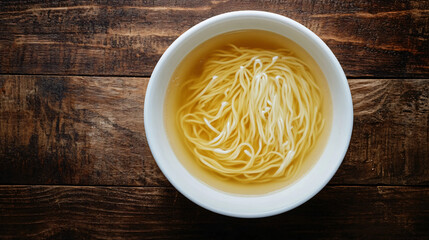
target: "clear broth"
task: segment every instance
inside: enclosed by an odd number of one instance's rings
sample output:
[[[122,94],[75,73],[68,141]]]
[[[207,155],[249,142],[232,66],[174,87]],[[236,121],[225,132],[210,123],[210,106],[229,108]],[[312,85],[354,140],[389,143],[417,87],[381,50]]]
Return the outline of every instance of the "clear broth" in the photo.
[[[182,164],[192,176],[215,189],[233,194],[256,195],[264,194],[276,191],[285,188],[306,174],[316,163],[324,149],[329,135],[332,119],[332,104],[328,85],[324,75],[314,60],[304,49],[294,42],[285,37],[271,32],[259,30],[241,30],[226,33],[216,36],[201,44],[192,50],[180,63],[173,74],[167,90],[164,108],[165,124],[170,144],[177,157]],[[181,96],[186,96],[190,93],[180,87],[185,80],[200,75],[207,56],[219,49],[226,49],[229,44],[233,44],[240,47],[258,48],[270,50],[275,50],[281,48],[288,49],[292,51],[294,55],[302,60],[308,65],[320,88],[323,100],[322,107],[322,114],[325,120],[325,126],[314,148],[305,158],[301,168],[295,178],[288,178],[287,176],[265,183],[243,183],[233,180],[225,180],[209,170],[202,167],[197,161],[185,144],[186,139],[176,125],[175,121],[177,112],[180,106],[184,104],[186,99]]]

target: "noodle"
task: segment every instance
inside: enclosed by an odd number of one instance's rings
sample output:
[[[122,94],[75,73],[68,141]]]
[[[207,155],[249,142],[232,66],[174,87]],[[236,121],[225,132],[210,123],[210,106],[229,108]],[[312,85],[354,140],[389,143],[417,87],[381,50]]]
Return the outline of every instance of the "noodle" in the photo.
[[[303,160],[308,152],[314,147],[315,143],[323,128],[324,122],[321,112],[322,101],[319,88],[305,63],[293,56],[291,52],[281,49],[275,51],[247,48],[239,48],[231,44],[229,49],[216,51],[207,59],[199,76],[185,81],[183,88],[189,90],[190,94],[186,97],[185,104],[178,109],[176,121],[185,138],[187,146],[200,164],[206,168],[227,179],[234,179],[240,182],[265,182],[282,177],[291,178],[298,172]]]

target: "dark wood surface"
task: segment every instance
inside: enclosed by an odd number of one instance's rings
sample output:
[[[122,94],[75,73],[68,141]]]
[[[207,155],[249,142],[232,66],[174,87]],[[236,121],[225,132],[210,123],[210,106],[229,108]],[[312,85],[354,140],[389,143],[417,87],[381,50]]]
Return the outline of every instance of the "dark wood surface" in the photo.
[[[24,74],[118,75],[137,76],[149,76],[160,55],[180,34],[204,19],[227,11],[252,9],[269,11],[285,15],[298,21],[320,36],[329,46],[337,56],[348,76],[359,77],[426,77],[428,72],[428,48],[429,44],[427,38],[429,9],[427,0],[401,1],[330,0],[322,1],[297,0],[287,1],[190,1],[186,0],[172,1],[128,1],[117,3],[110,1],[56,1],[47,0],[43,1],[28,1],[27,5],[19,1],[4,1],[0,6],[2,10],[0,14],[0,71],[5,73]]]
[[[3,238],[13,238],[18,234],[36,239],[40,238],[59,239],[144,239],[148,238],[201,239],[307,239],[311,238],[324,239],[358,238],[367,239],[424,239],[427,235],[427,224],[429,212],[429,192],[427,187],[349,186],[328,186],[307,203],[285,214],[261,219],[240,219],[222,216],[196,206],[171,187],[129,187],[31,186],[0,186],[0,207],[4,219],[0,229]]]
[[[0,239],[132,239],[153,238],[236,239],[242,237],[253,239],[276,238],[306,239],[310,238],[333,239],[351,238],[370,239],[429,239],[429,1],[351,1],[201,1],[45,1],[29,0],[25,1],[0,1]],[[352,138],[348,152],[339,170],[326,188],[303,206],[281,215],[262,219],[238,219],[221,216],[202,209],[185,198],[172,187],[158,168],[147,145],[143,121],[143,105],[148,79],[159,57],[178,36],[195,24],[209,17],[228,11],[245,9],[264,10],[281,14],[297,20],[320,36],[337,56],[347,75],[353,98],[355,118]]]

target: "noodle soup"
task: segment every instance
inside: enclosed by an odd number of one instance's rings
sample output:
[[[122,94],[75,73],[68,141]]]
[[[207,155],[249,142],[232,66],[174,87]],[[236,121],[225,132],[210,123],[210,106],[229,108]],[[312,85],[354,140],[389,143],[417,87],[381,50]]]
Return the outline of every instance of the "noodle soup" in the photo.
[[[176,69],[168,86],[165,102],[165,124],[170,143],[179,160],[189,173],[202,182],[218,190],[235,194],[257,195],[272,192],[286,187],[307,173],[315,163],[323,150],[330,130],[332,114],[330,94],[326,80],[318,65],[299,45],[280,35],[262,30],[240,30],[219,35],[199,45],[186,56]]]

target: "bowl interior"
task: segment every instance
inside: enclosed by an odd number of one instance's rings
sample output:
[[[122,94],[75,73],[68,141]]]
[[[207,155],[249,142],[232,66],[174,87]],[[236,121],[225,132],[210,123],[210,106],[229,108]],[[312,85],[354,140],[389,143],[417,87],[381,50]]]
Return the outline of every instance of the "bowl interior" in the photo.
[[[241,11],[219,15],[209,19],[191,28],[176,40],[167,50],[161,58],[154,70],[147,89],[144,110],[144,117],[146,134],[151,151],[158,165],[166,177],[180,192],[200,206],[221,214],[239,217],[261,217],[277,214],[291,209],[303,203],[320,191],[332,177],[340,165],[348,147],[351,135],[353,116],[353,110],[350,92],[345,75],[338,61],[325,43],[309,30],[291,19],[275,14],[256,11]],[[169,143],[164,123],[164,101],[169,81],[177,66],[188,53],[197,46],[216,35],[243,29],[256,29],[270,31],[282,35],[298,44],[309,53],[319,66],[327,80],[330,91],[332,103],[332,128],[325,148],[317,162],[307,174],[287,188],[268,194],[252,196],[243,196],[225,193],[212,188],[195,178],[181,165]]]

